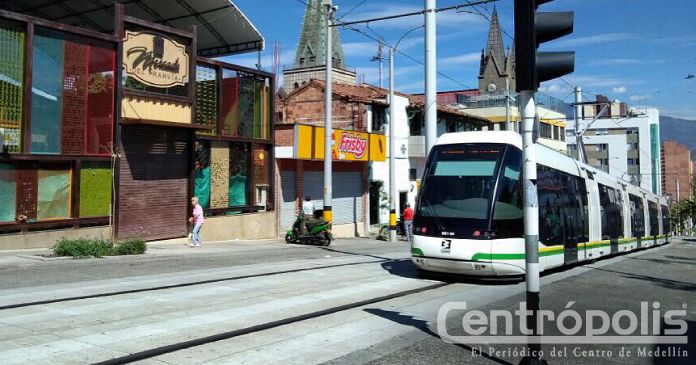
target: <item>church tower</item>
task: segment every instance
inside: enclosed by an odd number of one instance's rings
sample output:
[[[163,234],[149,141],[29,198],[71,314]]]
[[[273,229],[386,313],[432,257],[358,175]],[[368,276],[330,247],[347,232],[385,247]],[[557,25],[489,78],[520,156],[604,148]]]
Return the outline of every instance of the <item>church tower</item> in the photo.
[[[514,50],[505,51],[503,39],[497,11],[494,6],[488,37],[486,48],[482,51],[481,56],[479,76],[479,90],[481,93],[492,92],[504,92],[506,89],[506,80],[509,80],[509,89],[515,91],[515,71]]]
[[[330,0],[309,0],[305,12],[293,67],[284,71],[284,80],[283,85],[284,91],[289,93],[305,84],[311,79],[325,80],[326,58],[325,35],[325,23],[324,6],[333,2]],[[355,84],[356,76],[355,72],[347,69],[337,26],[332,28],[332,69],[334,82],[338,83]]]

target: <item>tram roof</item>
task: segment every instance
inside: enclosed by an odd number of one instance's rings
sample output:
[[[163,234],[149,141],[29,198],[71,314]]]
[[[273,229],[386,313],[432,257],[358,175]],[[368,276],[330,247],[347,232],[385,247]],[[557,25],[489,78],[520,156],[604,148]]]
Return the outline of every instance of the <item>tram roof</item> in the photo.
[[[265,45],[264,38],[242,11],[230,0],[119,0],[118,3],[124,4],[126,15],[174,28],[188,30],[191,25],[197,25],[197,35],[198,55],[212,57],[263,50]],[[0,7],[10,11],[48,20],[89,29],[104,33],[112,33],[114,26],[114,2],[107,0],[23,0],[21,1],[1,1]]]

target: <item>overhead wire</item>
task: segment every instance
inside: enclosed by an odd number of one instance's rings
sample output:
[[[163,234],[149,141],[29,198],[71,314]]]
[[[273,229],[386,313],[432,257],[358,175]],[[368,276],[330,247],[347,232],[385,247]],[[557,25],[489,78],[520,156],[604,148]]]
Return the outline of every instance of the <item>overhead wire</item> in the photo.
[[[336,24],[336,26],[340,26],[358,33],[378,43],[382,42],[386,47],[392,48],[393,46],[386,42],[380,39],[374,37],[366,33],[360,29],[353,27],[352,24]],[[457,84],[467,89],[472,89],[472,87],[456,79],[451,76],[440,71],[437,71],[437,74],[448,80]],[[409,55],[402,51],[397,49],[395,52],[407,58],[408,59],[421,65],[425,65],[424,62]],[[310,6],[310,4],[303,0],[295,0],[298,2],[306,6]],[[379,36],[373,29],[368,26],[366,28]],[[490,2],[498,0],[486,0],[482,2],[485,3]],[[442,9],[454,9],[458,7],[456,6],[446,8]],[[314,7],[315,10],[323,11],[320,8]],[[469,1],[465,1],[469,4],[471,4]]]

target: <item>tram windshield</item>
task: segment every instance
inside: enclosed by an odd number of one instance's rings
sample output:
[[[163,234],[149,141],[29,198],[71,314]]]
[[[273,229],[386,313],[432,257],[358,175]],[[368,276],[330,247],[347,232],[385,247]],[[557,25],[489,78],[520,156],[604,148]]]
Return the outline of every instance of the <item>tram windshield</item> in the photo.
[[[486,239],[522,236],[523,222],[522,195],[520,182],[521,150],[505,144],[457,144],[435,146],[430,154],[419,198],[414,225],[417,229],[417,234],[463,238]]]

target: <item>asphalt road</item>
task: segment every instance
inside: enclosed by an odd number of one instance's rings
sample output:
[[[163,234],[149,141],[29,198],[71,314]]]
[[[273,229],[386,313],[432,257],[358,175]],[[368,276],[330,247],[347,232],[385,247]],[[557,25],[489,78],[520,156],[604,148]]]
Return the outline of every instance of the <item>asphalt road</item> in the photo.
[[[153,244],[145,256],[79,260],[41,260],[35,256],[39,251],[0,253],[0,353],[1,364],[71,364],[94,363],[183,364],[320,364],[473,364],[518,363],[524,344],[445,343],[438,334],[437,313],[445,303],[466,302],[467,310],[515,310],[524,299],[524,283],[506,282],[492,284],[451,278],[423,277],[410,265],[408,244],[355,239],[337,241],[329,248],[289,245],[274,241],[218,243],[194,250],[181,244]],[[610,314],[624,309],[640,314],[642,302],[660,305],[659,325],[666,326],[661,314],[686,305],[687,344],[675,345],[598,344],[594,345],[572,344],[543,345],[544,358],[553,364],[623,363],[627,364],[692,363],[696,350],[696,242],[676,241],[670,245],[621,256],[545,275],[542,279],[542,307],[559,314],[569,307],[583,314],[586,310],[603,310]],[[462,325],[464,311],[452,310],[441,324],[450,336],[465,335]],[[560,335],[557,324],[549,321],[544,328],[544,335]],[[506,330],[501,320],[496,327],[501,334]],[[616,336],[613,327],[607,334]],[[520,329],[514,324],[512,334]]]

